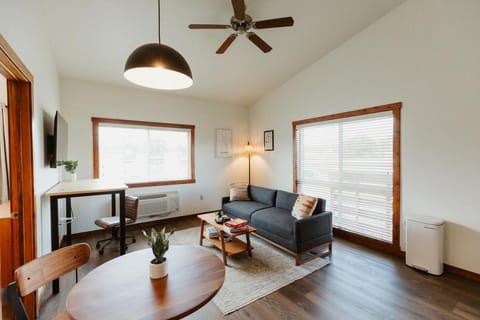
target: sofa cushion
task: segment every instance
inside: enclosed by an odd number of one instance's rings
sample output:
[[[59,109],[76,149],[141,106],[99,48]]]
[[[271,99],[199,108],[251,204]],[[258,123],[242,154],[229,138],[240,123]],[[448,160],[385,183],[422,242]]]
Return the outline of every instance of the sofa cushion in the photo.
[[[314,211],[313,210],[313,215],[320,213],[322,213],[326,211],[326,200],[322,199],[323,198],[319,198],[318,197],[317,204]]]
[[[317,198],[310,196],[302,194],[299,194],[296,201],[291,214],[296,218],[298,219],[302,219],[312,215],[312,214],[315,209],[317,202]]]
[[[256,211],[251,217],[251,224],[256,228],[265,230],[271,233],[276,234],[281,237],[285,239],[292,239],[294,235],[294,230],[293,229],[296,219],[292,216],[290,211],[276,207],[272,207]]]
[[[275,205],[275,199],[276,193],[277,191],[272,189],[254,186],[250,186],[249,188],[250,196],[251,200],[259,202],[266,204],[271,207]]]
[[[250,217],[252,213],[256,211],[262,209],[267,208],[270,206],[261,202],[251,201],[243,201],[236,201],[225,203],[223,206],[223,211],[229,216],[237,218],[241,218],[246,219],[250,221]]]
[[[279,208],[291,211],[292,210],[296,200],[298,196],[296,193],[289,192],[278,190],[276,195],[276,199],[275,206]]]

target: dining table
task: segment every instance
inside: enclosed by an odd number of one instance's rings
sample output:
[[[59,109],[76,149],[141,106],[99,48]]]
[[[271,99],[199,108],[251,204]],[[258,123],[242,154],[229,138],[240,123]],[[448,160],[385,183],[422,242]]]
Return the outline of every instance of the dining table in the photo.
[[[166,255],[168,263],[168,274],[164,278],[154,279],[149,278],[149,264],[154,257],[151,249],[142,249],[113,259],[92,270],[75,285],[68,295],[66,303],[66,310],[71,317],[78,320],[89,319],[180,319],[198,310],[212,299],[222,287],[225,277],[225,267],[221,259],[207,249],[196,246],[180,245],[171,245]]]

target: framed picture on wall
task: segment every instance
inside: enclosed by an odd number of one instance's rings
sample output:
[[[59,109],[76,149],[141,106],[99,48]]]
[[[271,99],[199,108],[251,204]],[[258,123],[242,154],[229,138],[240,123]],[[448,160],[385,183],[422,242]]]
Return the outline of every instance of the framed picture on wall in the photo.
[[[264,131],[264,151],[273,151],[274,149],[274,130],[266,130],[268,131]]]
[[[216,157],[221,158],[232,157],[232,130],[230,129],[216,129],[216,143],[215,147]]]

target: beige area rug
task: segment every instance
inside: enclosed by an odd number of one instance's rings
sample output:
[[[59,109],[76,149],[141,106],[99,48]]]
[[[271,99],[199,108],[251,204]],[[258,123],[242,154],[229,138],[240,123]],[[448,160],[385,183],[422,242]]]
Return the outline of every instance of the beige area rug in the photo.
[[[228,257],[228,265],[226,268],[226,274],[225,281],[220,291],[213,299],[214,302],[222,312],[225,315],[235,311],[297,280],[302,278],[315,271],[320,269],[328,264],[328,260],[318,258],[311,261],[300,266],[295,266],[295,261],[294,257],[278,249],[255,236],[251,236],[252,245],[254,249],[252,259],[246,253]],[[175,232],[170,239],[172,245],[198,245],[200,228],[191,228]],[[220,251],[206,240],[204,240],[204,247],[221,257]]]

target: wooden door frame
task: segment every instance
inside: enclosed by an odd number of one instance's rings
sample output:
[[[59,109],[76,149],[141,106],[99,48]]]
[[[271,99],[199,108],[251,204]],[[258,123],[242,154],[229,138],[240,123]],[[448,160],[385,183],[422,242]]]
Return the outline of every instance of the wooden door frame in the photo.
[[[7,268],[3,262],[2,275],[2,288],[5,281],[13,281],[13,270],[36,257],[36,221],[34,197],[33,156],[32,127],[33,93],[33,76],[0,33],[0,72],[7,80],[7,93],[8,99],[10,151],[15,150],[15,152],[9,152],[10,168],[10,198],[12,215],[3,226],[9,228],[13,239],[7,248],[2,247],[2,258],[7,252]],[[35,294],[31,294],[24,299],[26,310],[33,319],[35,312]]]

